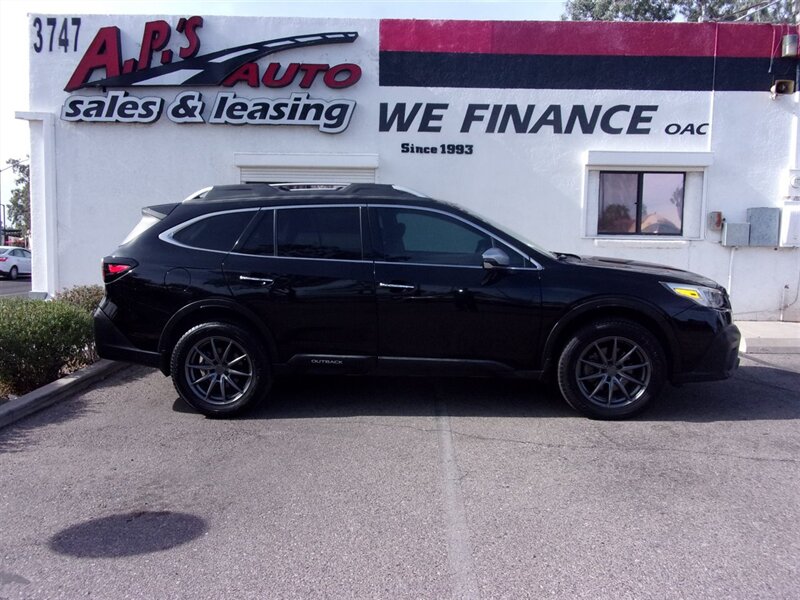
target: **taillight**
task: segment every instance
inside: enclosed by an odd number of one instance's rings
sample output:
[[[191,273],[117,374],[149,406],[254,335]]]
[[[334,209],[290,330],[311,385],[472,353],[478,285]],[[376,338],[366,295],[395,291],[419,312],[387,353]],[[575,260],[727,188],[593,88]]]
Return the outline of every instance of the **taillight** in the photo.
[[[115,279],[133,269],[136,264],[133,260],[129,263],[117,262],[112,261],[103,261],[103,278],[105,282]]]
[[[7,257],[4,256],[0,256],[0,262],[4,262],[7,261]]]

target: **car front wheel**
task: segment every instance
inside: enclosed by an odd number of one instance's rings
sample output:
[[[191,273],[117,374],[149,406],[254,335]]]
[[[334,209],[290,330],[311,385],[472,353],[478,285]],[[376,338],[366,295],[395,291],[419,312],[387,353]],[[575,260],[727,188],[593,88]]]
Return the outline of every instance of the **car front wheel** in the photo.
[[[171,373],[176,390],[185,401],[202,413],[209,416],[231,416],[253,406],[264,398],[271,384],[271,374],[268,360],[262,344],[248,332],[236,325],[220,322],[211,322],[198,325],[190,329],[179,339],[173,351],[171,361]]]
[[[563,349],[558,365],[558,384],[564,398],[572,407],[589,417],[603,419],[619,419],[629,417],[642,411],[659,395],[664,385],[666,369],[664,354],[659,342],[647,329],[636,323],[624,320],[603,320],[591,324],[579,330]]]

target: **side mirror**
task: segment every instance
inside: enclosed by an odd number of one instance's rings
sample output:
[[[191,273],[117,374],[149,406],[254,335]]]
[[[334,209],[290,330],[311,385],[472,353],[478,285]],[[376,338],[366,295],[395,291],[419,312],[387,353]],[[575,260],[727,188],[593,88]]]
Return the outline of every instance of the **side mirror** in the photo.
[[[483,269],[504,269],[509,267],[510,260],[507,254],[501,248],[491,248],[482,253]]]

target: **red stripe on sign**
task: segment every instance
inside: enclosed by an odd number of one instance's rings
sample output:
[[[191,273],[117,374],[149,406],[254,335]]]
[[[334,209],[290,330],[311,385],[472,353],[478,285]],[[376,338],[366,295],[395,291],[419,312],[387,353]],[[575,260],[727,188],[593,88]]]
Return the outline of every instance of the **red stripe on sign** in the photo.
[[[768,57],[779,54],[782,34],[800,32],[800,26],[762,24],[712,23],[597,22],[470,21],[382,20],[380,24],[380,50],[386,51],[577,56],[581,55],[634,56],[673,56]]]

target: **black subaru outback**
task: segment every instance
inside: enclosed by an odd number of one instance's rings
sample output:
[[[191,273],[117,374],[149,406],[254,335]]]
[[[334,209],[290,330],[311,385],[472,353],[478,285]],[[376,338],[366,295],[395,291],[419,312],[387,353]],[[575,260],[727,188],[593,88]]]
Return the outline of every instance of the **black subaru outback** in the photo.
[[[106,294],[94,317],[97,347],[101,357],[155,366],[171,377],[180,396],[206,415],[223,416],[239,412],[265,398],[275,375],[291,372],[356,374],[371,373],[491,375],[556,380],[567,403],[594,418],[625,418],[641,411],[657,397],[664,384],[728,378],[737,367],[740,333],[733,323],[727,291],[713,281],[689,272],[652,264],[548,252],[460,208],[390,185],[253,184],[212,187],[179,203],[147,207],[140,222],[112,255],[102,259]]]

